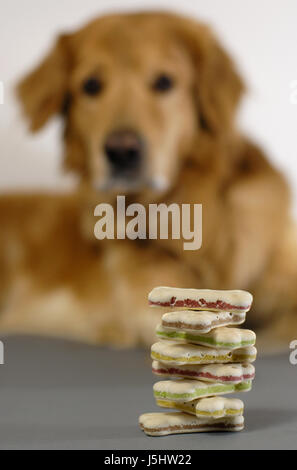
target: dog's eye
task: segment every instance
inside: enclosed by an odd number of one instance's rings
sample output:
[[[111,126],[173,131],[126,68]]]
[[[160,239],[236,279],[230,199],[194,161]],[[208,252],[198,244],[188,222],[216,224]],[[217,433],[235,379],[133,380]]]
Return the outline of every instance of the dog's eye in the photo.
[[[83,82],[83,84],[82,88],[84,92],[85,93],[91,96],[94,96],[101,92],[102,88],[102,84],[100,80],[98,78],[94,77],[90,77]]]
[[[152,87],[154,91],[164,93],[162,92],[166,92],[173,88],[174,84],[174,82],[173,78],[168,75],[164,74],[160,74],[155,80],[153,83]]]

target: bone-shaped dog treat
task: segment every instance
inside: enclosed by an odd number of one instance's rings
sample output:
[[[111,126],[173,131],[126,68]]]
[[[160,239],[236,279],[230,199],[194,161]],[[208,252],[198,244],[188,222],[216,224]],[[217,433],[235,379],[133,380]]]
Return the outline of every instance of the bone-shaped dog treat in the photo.
[[[216,328],[212,330],[208,333],[202,334],[193,331],[193,332],[184,331],[179,329],[164,328],[161,324],[156,329],[156,335],[161,339],[186,342],[223,349],[235,349],[254,345],[256,340],[256,336],[254,332],[250,330],[244,329],[224,327]]]
[[[248,292],[240,290],[221,290],[199,289],[188,289],[165,287],[161,286],[153,289],[148,295],[149,304],[154,306],[173,307],[185,307],[191,309],[221,311],[227,311],[235,313],[242,312],[246,312],[250,309],[253,299],[252,295]]]
[[[166,377],[192,379],[196,379],[208,382],[237,383],[249,380],[253,380],[255,376],[255,369],[253,365],[248,363],[244,364],[215,364],[193,365],[167,365],[159,361],[153,361],[152,368],[153,373],[159,376]]]
[[[241,382],[237,384],[209,383],[196,380],[168,380],[164,381],[160,381],[154,384],[153,389],[155,398],[165,400],[179,402],[185,402],[208,396],[218,395],[238,392],[249,391],[251,388],[251,381]]]
[[[234,326],[242,324],[245,320],[246,316],[245,312],[236,313],[228,312],[195,311],[191,310],[181,310],[165,313],[162,317],[162,326],[165,328],[176,329],[191,332],[207,333],[216,327],[229,326]]]
[[[139,418],[139,424],[141,428],[147,435],[156,436],[185,433],[218,431],[241,431],[244,427],[244,416],[226,417],[214,420],[213,418],[203,418],[194,416],[181,412],[168,412],[166,413],[160,412],[158,413],[148,413],[142,414]]]
[[[244,408],[244,404],[240,399],[220,397],[219,395],[214,397],[206,398],[202,398],[188,402],[182,402],[170,401],[159,399],[156,400],[157,405],[163,407],[176,409],[187,413],[192,414],[198,417],[206,417],[216,419],[224,417],[239,416],[243,414]]]
[[[254,346],[250,346],[233,350],[212,348],[191,344],[179,343],[168,341],[159,341],[161,342],[154,343],[151,348],[151,358],[167,364],[178,364],[176,365],[191,364],[232,363],[253,362],[256,358],[257,351]]]

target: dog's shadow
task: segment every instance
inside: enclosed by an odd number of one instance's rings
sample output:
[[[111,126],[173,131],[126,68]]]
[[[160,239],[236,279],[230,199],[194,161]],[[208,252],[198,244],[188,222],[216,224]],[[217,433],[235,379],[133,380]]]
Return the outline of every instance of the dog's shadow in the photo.
[[[265,430],[286,424],[297,421],[297,410],[292,410],[272,408],[254,408],[249,409],[246,415],[246,423],[248,431],[254,431]]]

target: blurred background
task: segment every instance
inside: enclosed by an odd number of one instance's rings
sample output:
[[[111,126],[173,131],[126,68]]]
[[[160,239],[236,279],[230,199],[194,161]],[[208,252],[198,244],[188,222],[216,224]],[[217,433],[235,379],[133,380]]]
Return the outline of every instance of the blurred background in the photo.
[[[13,86],[18,78],[43,57],[58,33],[79,27],[90,19],[104,12],[151,9],[169,9],[195,17],[210,23],[236,61],[248,87],[248,93],[243,102],[240,113],[241,127],[261,144],[278,167],[284,171],[291,182],[294,198],[293,212],[297,215],[297,166],[296,161],[297,147],[296,130],[297,108],[297,65],[296,56],[297,30],[296,26],[297,0],[250,0],[245,2],[236,0],[165,0],[160,1],[130,0],[54,0],[41,2],[37,0],[2,0],[0,24],[1,37],[0,46],[1,66],[0,79],[3,83],[4,93],[4,103],[0,105],[0,130],[1,148],[0,171],[0,190],[4,191],[16,188],[69,189],[75,183],[71,175],[63,175],[60,170],[61,142],[59,138],[59,120],[54,121],[42,132],[33,137],[27,133],[25,125],[21,118],[13,96]]]

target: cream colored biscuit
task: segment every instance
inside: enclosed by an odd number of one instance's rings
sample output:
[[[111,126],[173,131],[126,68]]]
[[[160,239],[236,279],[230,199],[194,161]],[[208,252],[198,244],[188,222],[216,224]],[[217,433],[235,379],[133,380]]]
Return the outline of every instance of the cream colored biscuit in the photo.
[[[208,398],[202,398],[187,402],[182,402],[170,401],[159,399],[156,400],[157,405],[163,407],[168,408],[172,408],[188,413],[192,414],[198,417],[206,417],[216,419],[224,417],[237,416],[242,415],[244,410],[244,406],[243,402],[239,399],[231,398],[227,398],[219,396],[215,396]]]
[[[236,313],[228,312],[195,311],[193,310],[182,310],[165,313],[162,317],[162,327],[176,329],[191,332],[207,333],[216,327],[241,325],[240,324],[244,323],[246,316],[245,312]]]
[[[241,431],[244,427],[244,420],[243,416],[227,417],[215,420],[212,418],[203,418],[194,416],[181,412],[161,412],[157,413],[148,413],[142,414],[139,418],[139,424],[141,428],[147,435],[156,436],[185,433],[218,431]]]
[[[176,364],[180,365],[187,364],[208,364],[212,363],[253,362],[256,358],[257,351],[254,346],[250,346],[233,350],[227,349],[208,348],[208,347],[191,344],[182,343],[167,341],[160,341],[153,344],[151,348],[151,358],[167,364]]]
[[[213,329],[208,333],[202,334],[194,331],[190,332],[178,329],[166,328],[159,324],[156,329],[156,335],[161,339],[176,341],[189,342],[215,348],[226,349],[235,349],[254,345],[256,340],[256,334],[251,330],[226,327],[221,327]]]
[[[251,389],[251,381],[240,382],[236,384],[208,383],[197,380],[168,380],[164,381],[160,381],[154,384],[153,389],[155,398],[169,401],[182,402],[186,402],[194,400],[198,398],[239,392],[248,391]]]
[[[248,363],[244,364],[235,363],[225,364],[217,364],[173,365],[169,365],[159,361],[154,360],[152,364],[152,369],[153,373],[159,376],[166,377],[192,379],[197,379],[202,381],[211,382],[233,383],[237,383],[248,380],[253,380],[255,375],[255,369],[253,365]]]
[[[185,307],[189,309],[220,311],[241,312],[246,312],[250,309],[253,299],[252,295],[248,292],[240,290],[221,290],[199,289],[184,289],[161,286],[153,289],[149,294],[148,298],[150,305],[169,307]]]

